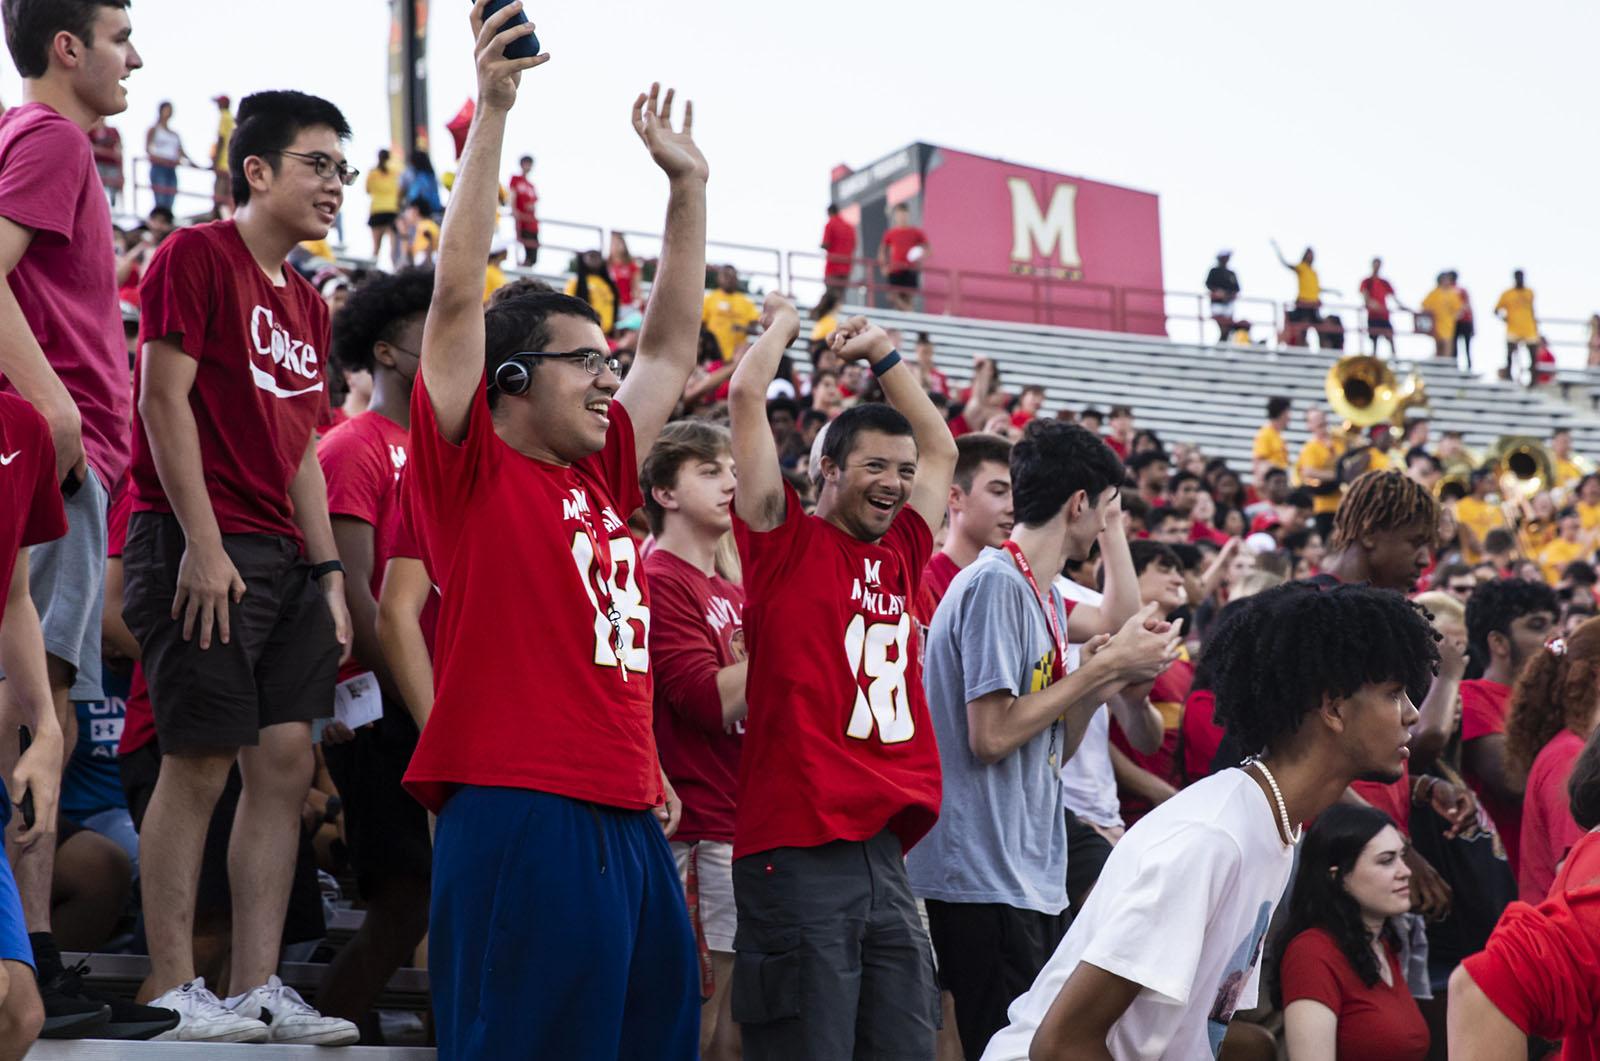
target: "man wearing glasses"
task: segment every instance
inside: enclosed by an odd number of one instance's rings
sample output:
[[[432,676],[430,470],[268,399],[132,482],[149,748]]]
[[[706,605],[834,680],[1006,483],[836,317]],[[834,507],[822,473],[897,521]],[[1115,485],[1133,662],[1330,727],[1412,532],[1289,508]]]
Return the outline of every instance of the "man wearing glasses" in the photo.
[[[284,262],[297,243],[325,237],[356,174],[343,161],[349,127],[336,106],[315,97],[288,91],[259,93],[242,100],[229,154],[235,216],[175,233],[154,255],[141,287],[142,331],[137,371],[131,518],[125,550],[125,620],[139,639],[163,758],[141,833],[151,972],[140,992],[183,1018],[165,1039],[345,1045],[359,1038],[353,1023],[317,1013],[275,975],[298,843],[300,811],[314,772],[310,723],[333,712],[335,676],[351,627],[312,427],[327,401],[324,371],[329,339],[329,312],[315,289]],[[244,782],[228,850],[232,914],[231,988],[240,994],[222,1002],[195,973],[191,938],[203,846],[214,806],[236,761]]]
[[[661,263],[632,368],[621,381],[594,311],[585,301],[552,293],[519,294],[482,309],[485,269],[496,223],[498,180],[505,129],[521,76],[548,58],[504,59],[505,48],[532,27],[507,27],[518,3],[484,18],[485,0],[472,10],[478,102],[449,206],[412,400],[406,505],[442,595],[434,654],[436,700],[405,779],[406,789],[438,816],[433,863],[429,966],[440,1058],[643,1058],[682,1061],[697,1057],[700,985],[684,896],[667,840],[681,809],[660,767],[652,726],[654,674],[648,653],[651,596],[625,519],[642,503],[639,469],[683,391],[697,354],[704,265],[706,164],[691,134],[691,109],[674,129],[671,91],[637,96],[633,125],[669,182]]]

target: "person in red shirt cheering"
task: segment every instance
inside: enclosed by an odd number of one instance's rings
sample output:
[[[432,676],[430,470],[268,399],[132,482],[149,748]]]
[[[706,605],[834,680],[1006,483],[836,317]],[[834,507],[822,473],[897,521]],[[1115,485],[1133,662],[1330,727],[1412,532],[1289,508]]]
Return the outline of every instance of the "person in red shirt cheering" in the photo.
[[[746,668],[742,615],[745,598],[736,571],[718,572],[719,548],[730,539],[735,480],[730,438],[725,428],[689,419],[667,425],[640,472],[646,512],[656,544],[643,564],[652,593],[651,662],[655,669],[655,730],[663,767],[683,804],[682,821],[670,844],[690,902],[691,919],[706,951],[701,977],[709,973],[714,988],[701,1009],[700,1050],[705,1056],[737,1056],[738,1033],[729,1008],[736,917],[732,880],[732,852],[739,757],[744,732]]]
[[[706,163],[691,134],[693,109],[686,106],[681,131],[672,127],[673,91],[653,86],[633,103],[634,128],[669,182],[661,265],[631,371],[622,382],[593,307],[572,296],[531,292],[481,307],[485,270],[496,221],[499,155],[521,76],[548,58],[505,59],[507,45],[533,31],[529,24],[508,28],[515,2],[485,18],[486,0],[471,9],[479,97],[446,218],[413,402],[406,479],[417,539],[441,590],[434,660],[436,698],[404,782],[409,792],[437,815],[432,882],[430,975],[441,1057],[646,1057],[682,1061],[696,1056],[700,993],[692,935],[666,834],[676,827],[680,808],[661,769],[652,728],[653,678],[648,651],[652,603],[626,519],[642,502],[638,469],[676,404],[695,363],[704,272]]]
[[[325,237],[357,172],[346,163],[342,145],[351,131],[336,106],[298,92],[266,92],[243,99],[230,152],[236,210],[234,219],[183,229],[161,245],[143,281],[130,525],[124,552],[124,618],[139,641],[164,761],[143,825],[143,883],[152,963],[142,993],[184,1017],[170,1038],[342,1044],[359,1038],[353,1023],[318,1015],[276,977],[303,803],[312,779],[311,722],[333,712],[333,685],[350,622],[313,431],[323,405],[330,320],[325,302],[285,260],[297,243]],[[197,878],[208,821],[236,760],[245,786],[229,848],[234,907],[231,985],[243,992],[224,1007],[194,974],[192,938]]]
[[[856,316],[831,335],[830,347],[845,360],[867,360],[892,406],[868,402],[844,411],[827,429],[820,458],[821,488],[815,516],[785,481],[765,417],[765,393],[801,323],[791,303],[769,294],[763,313],[764,332],[732,377],[730,407],[738,481],[734,526],[746,575],[749,717],[741,767],[733,872],[739,919],[733,1005],[741,1020],[746,1057],[810,1056],[831,1058],[933,1055],[935,1011],[929,944],[909,888],[903,857],[938,817],[940,764],[911,633],[910,606],[948,498],[958,450],[939,413],[883,330]]]
[[[927,254],[931,248],[925,233],[911,223],[911,213],[908,204],[902,203],[894,207],[892,213],[892,226],[884,233],[879,251],[879,265],[887,281],[892,305],[896,310],[907,311],[913,310],[921,273]]]
[[[1359,291],[1363,298],[1367,315],[1367,330],[1373,342],[1372,356],[1378,356],[1380,340],[1387,339],[1391,349],[1391,358],[1397,357],[1394,345],[1394,332],[1390,314],[1390,300],[1394,299],[1394,305],[1403,312],[1407,312],[1406,308],[1400,303],[1393,286],[1381,276],[1382,260],[1374,257],[1371,264],[1371,273],[1360,282]]]
[[[523,249],[522,267],[531,268],[536,264],[539,250],[539,224],[537,216],[538,194],[530,176],[535,162],[531,155],[523,155],[519,161],[519,172],[511,176],[508,183],[512,196],[512,210],[517,240]]]
[[[1009,538],[1014,524],[1009,461],[1012,443],[996,435],[973,433],[956,438],[957,457],[948,503],[948,526],[943,547],[930,558],[923,571],[914,606],[914,618],[925,633],[944,594],[958,572],[971,564],[986,547],[998,548]]]
[[[1561,1061],[1598,1061],[1600,1055],[1600,896],[1600,736],[1591,736],[1573,768],[1568,788],[1572,815],[1584,834],[1571,849],[1546,899],[1535,906],[1519,901],[1506,908],[1482,952],[1466,959],[1451,976],[1449,988],[1449,1045],[1451,1061],[1495,1061],[1527,1055],[1529,1038],[1564,1039]]]
[[[1555,631],[1560,608],[1555,592],[1544,583],[1518,579],[1501,579],[1479,584],[1468,601],[1466,611],[1469,653],[1481,671],[1481,677],[1460,682],[1462,775],[1479,798],[1500,835],[1513,876],[1520,876],[1520,838],[1526,775],[1517,776],[1507,761],[1506,722],[1512,690],[1527,663],[1544,650],[1545,642]]]
[[[827,209],[828,219],[824,228],[820,246],[826,254],[824,270],[824,283],[827,289],[842,293],[852,274],[857,244],[857,232],[855,227],[840,215],[838,204],[830,203]]]
[[[1373,808],[1334,804],[1307,829],[1281,940],[1279,1004],[1284,1008],[1285,1033],[1291,1056],[1388,1061],[1426,1061],[1431,1041],[1427,1022],[1411,993],[1400,957],[1401,940],[1389,921],[1411,910],[1411,872],[1403,856],[1406,841],[1389,816]]]
[[[410,404],[424,324],[433,289],[432,270],[409,268],[394,274],[376,274],[359,286],[332,320],[332,355],[341,368],[369,373],[373,385],[368,409],[323,436],[317,454],[326,479],[331,526],[345,572],[344,589],[352,625],[352,653],[338,673],[342,693],[377,718],[353,732],[341,721],[330,722],[323,735],[324,759],[343,801],[345,835],[367,913],[358,933],[329,966],[317,998],[327,1013],[364,1020],[390,976],[410,957],[426,932],[432,850],[425,811],[401,791],[401,780],[418,740],[418,731],[379,643],[378,597],[401,522],[399,479],[407,458]]]

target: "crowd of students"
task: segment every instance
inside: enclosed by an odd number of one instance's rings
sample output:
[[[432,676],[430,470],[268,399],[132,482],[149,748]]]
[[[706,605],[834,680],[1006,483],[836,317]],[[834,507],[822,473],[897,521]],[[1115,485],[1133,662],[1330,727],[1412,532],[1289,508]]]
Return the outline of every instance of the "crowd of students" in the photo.
[[[1600,820],[1600,631],[1590,578],[1564,560],[1558,586],[1519,573],[1463,498],[1441,509],[1427,478],[1446,459],[1413,434],[1405,472],[1378,464],[1391,440],[1350,446],[1320,419],[1293,470],[1281,434],[1293,410],[1274,399],[1248,474],[1135,429],[1132,409],[1041,417],[1042,391],[1007,394],[991,359],[955,394],[924,338],[903,355],[900,338],[829,303],[815,313],[809,378],[794,367],[800,312],[779,294],[754,311],[730,270],[705,291],[705,161],[670,89],[639,93],[631,121],[667,190],[664,245],[636,328],[588,298],[527,280],[489,283],[506,116],[547,57],[506,58],[524,28],[473,7],[478,102],[433,263],[318,289],[301,246],[325,239],[356,173],[343,156],[350,130],[332,102],[289,90],[245,97],[228,145],[232,217],[169,230],[123,269],[86,132],[126,104],[119,81],[141,65],[120,0],[7,0],[7,38],[27,99],[0,119],[0,471],[5,733],[0,743],[10,871],[0,873],[0,1056],[21,1056],[36,1035],[336,1045],[381,1041],[378,994],[426,940],[434,1035],[442,1057],[1270,1058],[1427,1058],[1508,1056],[1559,1038],[1566,1058],[1592,1057],[1599,986],[1591,830]],[[308,1004],[276,971],[326,935],[317,869],[348,868],[366,916]],[[138,1004],[97,993],[59,953],[113,945],[149,952]],[[138,334],[125,332],[118,288],[137,302]]]

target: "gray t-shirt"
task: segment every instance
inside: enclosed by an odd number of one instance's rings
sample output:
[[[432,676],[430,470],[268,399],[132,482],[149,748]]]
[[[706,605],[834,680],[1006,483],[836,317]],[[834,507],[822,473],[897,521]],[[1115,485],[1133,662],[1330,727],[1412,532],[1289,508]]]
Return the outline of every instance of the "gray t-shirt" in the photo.
[[[1052,915],[1066,909],[1067,834],[1057,769],[1061,756],[1062,727],[1053,724],[995,764],[985,765],[971,752],[966,704],[1001,689],[1016,697],[1045,688],[1051,683],[1055,646],[1038,599],[1007,552],[989,548],[954,579],[935,616],[924,650],[923,676],[943,770],[943,797],[939,822],[905,859],[913,890],[920,898],[962,903],[999,903]],[[1065,629],[1066,609],[1052,586],[1049,597]]]

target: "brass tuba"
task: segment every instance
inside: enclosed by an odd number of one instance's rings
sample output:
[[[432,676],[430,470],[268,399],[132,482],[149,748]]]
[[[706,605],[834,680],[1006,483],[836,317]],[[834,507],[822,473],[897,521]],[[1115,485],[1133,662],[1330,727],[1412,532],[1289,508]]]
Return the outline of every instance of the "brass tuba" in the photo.
[[[1415,371],[1400,385],[1391,367],[1377,357],[1366,355],[1346,355],[1331,366],[1325,379],[1325,392],[1330,406],[1344,421],[1343,433],[1350,437],[1360,429],[1387,422],[1396,427],[1403,425],[1406,410],[1427,403],[1425,382]]]
[[[1502,501],[1520,503],[1530,500],[1534,495],[1555,485],[1555,455],[1538,439],[1525,436],[1501,436],[1487,455],[1484,466],[1492,470]]]

